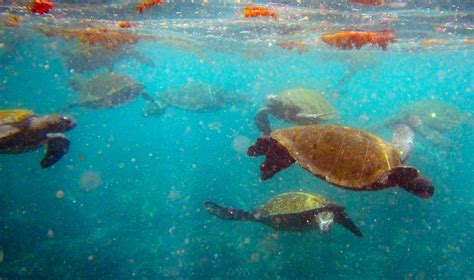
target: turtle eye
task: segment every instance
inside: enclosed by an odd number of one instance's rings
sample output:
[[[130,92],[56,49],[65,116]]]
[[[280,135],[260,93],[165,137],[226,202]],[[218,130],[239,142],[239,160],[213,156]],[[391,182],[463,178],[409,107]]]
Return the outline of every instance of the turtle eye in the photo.
[[[63,118],[62,116],[62,119],[64,123],[67,127],[75,127],[76,125],[76,123],[74,119],[68,116],[64,116]]]

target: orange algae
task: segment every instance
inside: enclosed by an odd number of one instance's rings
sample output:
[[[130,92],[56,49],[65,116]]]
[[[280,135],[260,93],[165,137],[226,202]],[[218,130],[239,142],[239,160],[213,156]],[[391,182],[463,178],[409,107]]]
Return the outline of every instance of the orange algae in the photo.
[[[134,26],[134,24],[130,22],[126,21],[118,21],[116,25],[121,28],[130,28]]]
[[[37,27],[36,30],[49,37],[59,36],[67,40],[77,39],[81,44],[88,48],[98,45],[102,46],[109,51],[114,52],[122,45],[133,45],[144,39],[157,39],[150,35],[138,35],[119,30],[103,28],[102,27],[96,28],[75,29],[53,28]]]
[[[149,0],[147,1],[142,1],[142,3],[136,6],[136,11],[141,14],[146,9],[155,6],[160,5],[164,3],[164,0]]]
[[[267,8],[260,6],[247,6],[243,8],[244,10],[243,16],[247,18],[260,17],[271,17],[275,19],[277,19],[277,15],[275,12],[271,11]]]
[[[15,28],[20,26],[22,22],[22,18],[20,16],[14,15],[8,15],[4,22],[4,24],[6,27],[10,27]]]
[[[389,42],[395,42],[394,30],[383,30],[379,31],[368,32],[362,31],[349,31],[337,32],[325,33],[321,35],[321,39],[327,44],[335,47],[341,49],[359,49],[363,46],[368,44],[380,46],[383,50],[387,50]]]
[[[48,13],[54,7],[54,3],[50,1],[37,0],[33,0],[31,4],[32,5],[28,7],[31,12],[32,13],[36,13],[41,14]]]
[[[350,0],[348,1],[354,3],[367,6],[371,6],[376,7],[385,5],[384,0]]]

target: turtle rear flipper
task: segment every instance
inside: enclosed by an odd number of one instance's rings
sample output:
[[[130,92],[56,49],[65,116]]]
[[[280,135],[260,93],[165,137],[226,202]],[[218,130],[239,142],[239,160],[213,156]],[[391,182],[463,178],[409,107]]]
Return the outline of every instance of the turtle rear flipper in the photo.
[[[348,230],[358,237],[362,238],[363,236],[360,230],[359,229],[347,215],[344,211],[338,211],[336,212],[335,213],[335,222],[338,223],[343,226]]]
[[[41,164],[42,168],[47,168],[51,166],[61,159],[69,150],[70,142],[63,134],[48,134],[47,144],[46,151],[44,158],[41,160]]]
[[[13,126],[7,125],[0,125],[0,139],[2,139],[11,136],[20,132],[20,129],[17,128]]]
[[[266,159],[260,166],[260,176],[263,181],[270,178],[278,172],[292,165],[296,160],[291,156],[286,148],[280,144],[275,140],[267,136],[265,136],[260,138],[248,149],[247,154],[248,156],[255,157],[265,155]]]
[[[269,113],[269,109],[268,108],[264,108],[260,110],[259,110],[254,119],[254,121],[259,131],[262,132],[263,135],[269,135],[271,132],[271,125],[268,118]]]
[[[212,214],[223,220],[228,220],[249,221],[253,221],[255,220],[255,216],[253,214],[243,210],[241,210],[230,208],[223,207],[216,204],[210,201],[206,201],[203,206]]]

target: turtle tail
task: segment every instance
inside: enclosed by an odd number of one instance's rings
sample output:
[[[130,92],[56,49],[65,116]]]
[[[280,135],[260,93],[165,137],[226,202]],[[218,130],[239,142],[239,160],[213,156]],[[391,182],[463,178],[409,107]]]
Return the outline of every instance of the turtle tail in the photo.
[[[236,209],[223,207],[216,204],[210,201],[206,201],[203,206],[212,214],[223,220],[228,220],[249,221],[253,221],[257,218],[251,213],[243,210],[238,210]]]

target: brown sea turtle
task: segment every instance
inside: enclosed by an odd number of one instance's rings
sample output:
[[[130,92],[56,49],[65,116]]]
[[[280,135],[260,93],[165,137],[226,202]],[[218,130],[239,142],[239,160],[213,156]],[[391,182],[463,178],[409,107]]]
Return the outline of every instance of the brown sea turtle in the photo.
[[[79,93],[79,101],[66,106],[63,110],[66,110],[77,106],[95,109],[113,108],[130,103],[140,96],[150,103],[155,103],[156,101],[144,91],[144,86],[133,81],[130,77],[112,72],[97,75],[89,80],[82,80],[78,78],[73,78],[69,81],[69,85]]]
[[[182,87],[174,88],[162,93],[158,94],[156,99],[162,105],[159,107],[152,105],[145,109],[145,115],[162,116],[167,106],[175,107],[186,111],[201,112],[213,112],[221,109],[228,105],[245,102],[248,99],[243,95],[228,92],[222,89],[209,84],[198,82],[191,82]]]
[[[273,228],[278,230],[297,231],[311,230],[317,228],[325,233],[329,233],[334,222],[340,224],[357,236],[362,238],[362,234],[358,228],[346,214],[343,207],[329,200],[322,195],[300,192],[288,192],[276,196],[270,199],[264,206],[257,208],[251,213],[246,211],[223,207],[216,204],[208,200],[203,204],[208,211],[221,219],[226,220],[251,221],[262,223]]]
[[[42,117],[37,116],[34,112],[27,110],[17,109],[15,110],[0,110],[0,153],[7,154],[13,154],[27,152],[39,149],[41,146],[46,145],[46,152],[44,157],[41,161],[41,166],[44,168],[50,167],[63,157],[68,152],[70,141],[61,133],[73,129],[76,125],[75,121],[71,116],[53,115],[49,115]]]
[[[316,91],[303,88],[294,88],[275,95],[270,95],[266,97],[266,107],[260,109],[254,119],[257,128],[265,135],[269,135],[271,132],[271,126],[268,118],[270,114],[280,119],[294,124],[301,125],[318,124],[330,120],[335,119],[337,115],[335,111],[326,99],[324,95]]]
[[[401,125],[396,127],[393,137],[393,144],[389,143],[374,135],[364,131],[342,126],[324,126],[312,125],[294,127],[275,131],[269,136],[260,137],[248,150],[248,155],[254,157],[265,155],[265,161],[260,165],[261,179],[265,180],[296,162],[314,175],[334,185],[352,190],[367,191],[374,191],[394,186],[398,186],[422,198],[430,198],[434,192],[434,188],[430,182],[418,173],[417,169],[402,165],[412,150],[414,133],[407,126]]]
[[[387,126],[393,127],[400,124],[404,124],[408,126],[432,144],[443,147],[453,147],[455,145],[445,134],[454,129],[463,125],[473,125],[472,116],[463,112],[451,104],[435,100],[423,100],[409,105],[402,109],[401,112],[388,119],[381,125],[374,127],[373,129],[377,130]]]

